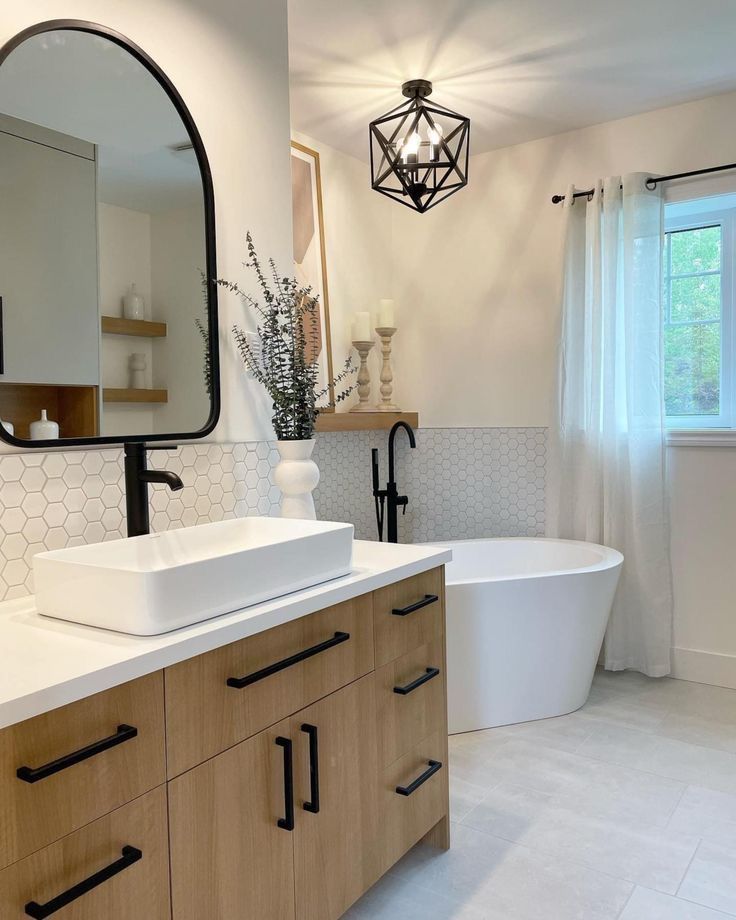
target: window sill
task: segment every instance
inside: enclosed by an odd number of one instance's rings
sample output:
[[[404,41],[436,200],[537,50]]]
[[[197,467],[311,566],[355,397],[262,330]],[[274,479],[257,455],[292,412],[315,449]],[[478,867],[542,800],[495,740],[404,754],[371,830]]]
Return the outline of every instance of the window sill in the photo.
[[[671,429],[666,432],[666,446],[679,447],[736,447],[736,429],[718,428],[711,429]]]

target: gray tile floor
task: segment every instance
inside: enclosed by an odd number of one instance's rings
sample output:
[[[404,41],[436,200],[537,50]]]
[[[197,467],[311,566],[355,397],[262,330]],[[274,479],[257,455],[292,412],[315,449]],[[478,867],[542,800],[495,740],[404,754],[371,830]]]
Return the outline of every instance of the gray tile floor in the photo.
[[[415,848],[348,913],[350,920],[662,920],[719,920],[736,916],[736,691],[668,679],[653,680],[634,673],[598,673],[587,706],[570,716],[450,737],[452,848],[447,854],[422,846]]]

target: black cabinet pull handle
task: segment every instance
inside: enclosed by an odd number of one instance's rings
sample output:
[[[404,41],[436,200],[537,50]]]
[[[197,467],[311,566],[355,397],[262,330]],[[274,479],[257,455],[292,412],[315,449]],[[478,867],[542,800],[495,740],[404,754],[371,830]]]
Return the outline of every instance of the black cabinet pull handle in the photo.
[[[60,894],[44,904],[40,904],[34,901],[27,903],[24,909],[26,915],[34,920],[44,920],[71,903],[134,864],[142,858],[142,851],[130,845],[125,845],[122,849],[121,858]]]
[[[288,831],[293,831],[295,826],[294,807],[293,766],[293,747],[291,739],[279,736],[275,739],[275,743],[283,748],[284,752],[283,757],[284,787],[285,818],[278,818],[277,823],[279,827]]]
[[[438,761],[429,760],[427,769],[407,786],[397,786],[395,790],[397,794],[404,796],[409,796],[413,793],[436,773],[441,769],[442,763]]]
[[[226,680],[227,685],[237,689],[241,689],[329,649],[349,640],[351,634],[343,632],[335,632],[334,637],[279,661],[249,675],[238,678],[231,677]]]
[[[424,674],[404,686],[395,686],[393,689],[394,693],[401,695],[407,695],[419,687],[436,677],[440,674],[440,670],[435,667],[428,667]]]
[[[314,814],[318,814],[320,809],[319,768],[318,739],[318,730],[316,726],[305,723],[301,725],[301,731],[307,733],[309,737],[310,777],[310,801],[303,803],[303,809]]]
[[[396,616],[405,616],[414,612],[422,608],[438,601],[439,597],[436,595],[427,594],[423,599],[403,608],[394,608],[391,613]]]
[[[95,742],[70,754],[66,755],[38,768],[23,766],[17,769],[16,776],[23,781],[31,784],[39,781],[136,737],[138,733],[137,728],[123,724],[117,727],[116,733],[104,739]]]

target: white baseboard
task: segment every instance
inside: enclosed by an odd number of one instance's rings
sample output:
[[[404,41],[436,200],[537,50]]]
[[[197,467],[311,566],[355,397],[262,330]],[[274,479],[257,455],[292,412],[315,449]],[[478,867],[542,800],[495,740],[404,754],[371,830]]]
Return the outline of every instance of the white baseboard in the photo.
[[[736,689],[736,656],[721,654],[694,649],[678,648],[672,648],[672,669],[671,676],[678,679]]]

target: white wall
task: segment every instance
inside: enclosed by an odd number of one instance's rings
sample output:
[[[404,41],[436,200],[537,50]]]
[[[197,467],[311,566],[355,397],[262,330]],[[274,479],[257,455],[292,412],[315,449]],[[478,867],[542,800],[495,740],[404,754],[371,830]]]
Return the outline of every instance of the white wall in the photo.
[[[121,32],[143,48],[168,75],[185,100],[202,135],[213,173],[217,220],[218,272],[222,277],[241,278],[245,230],[253,231],[261,252],[288,266],[291,258],[291,221],[289,167],[289,108],[286,0],[149,0],[145,3],[122,3],[117,0],[36,0],[32,3],[4,4],[0,21],[0,43],[34,23],[50,19],[73,18],[98,22]],[[246,382],[229,331],[234,321],[242,319],[238,303],[224,295],[221,299],[221,319],[223,415],[215,437],[223,442],[270,438],[269,406],[262,394]]]
[[[206,308],[203,302],[200,273],[205,266],[202,210],[199,206],[156,213],[151,217],[152,301],[157,319],[168,323],[167,337],[153,340],[153,385],[168,389],[168,402],[158,407],[154,414],[154,430],[162,433],[197,430],[203,427],[208,418],[210,406],[204,383],[204,343],[195,323],[195,318],[205,319]]]
[[[97,209],[98,246],[99,308],[101,315],[122,316],[122,299],[133,282],[145,301],[147,317],[151,319],[151,220],[149,214],[100,202]],[[129,387],[129,354],[134,351],[145,353],[147,362],[147,386],[152,386],[152,344],[150,339],[132,339],[126,336],[102,335],[101,340],[101,386],[123,388]],[[101,402],[101,432],[107,435],[122,435],[154,431],[152,407]]]

